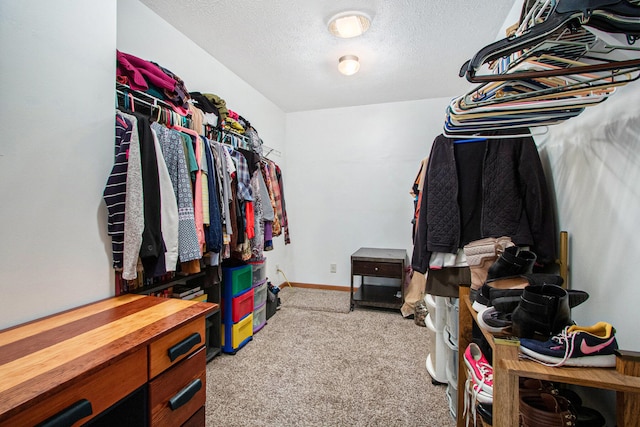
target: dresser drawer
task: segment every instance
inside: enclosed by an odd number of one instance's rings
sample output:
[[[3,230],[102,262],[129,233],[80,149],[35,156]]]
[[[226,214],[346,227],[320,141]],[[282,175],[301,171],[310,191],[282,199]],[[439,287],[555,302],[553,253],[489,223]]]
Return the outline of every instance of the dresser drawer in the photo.
[[[195,350],[204,345],[205,333],[205,318],[199,318],[188,323],[174,331],[151,343],[149,347],[149,379],[153,379],[169,367],[183,359]]]
[[[50,397],[39,401],[35,406],[31,407],[11,418],[6,423],[0,423],[3,426],[21,426],[34,425],[57,416],[64,417],[68,416],[72,419],[80,420],[84,423],[105,410],[140,387],[147,382],[146,364],[147,358],[147,349],[145,347],[124,358]],[[80,422],[76,422],[72,425],[80,425]],[[73,412],[77,416],[69,416]]]
[[[151,419],[151,426],[180,426],[188,420],[205,404],[206,398],[206,351],[204,347],[185,359],[152,381],[149,387],[149,396]]]
[[[205,425],[206,416],[205,411],[205,407],[203,406],[187,421],[180,427],[201,427]]]
[[[376,262],[368,261],[352,261],[352,275],[373,276],[396,278],[402,278],[403,274],[401,263]]]

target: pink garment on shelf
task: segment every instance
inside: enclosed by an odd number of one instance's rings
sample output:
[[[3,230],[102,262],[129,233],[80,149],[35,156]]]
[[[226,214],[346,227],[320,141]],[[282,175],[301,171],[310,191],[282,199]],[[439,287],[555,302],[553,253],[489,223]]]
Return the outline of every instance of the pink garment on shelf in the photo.
[[[127,77],[131,89],[136,90],[145,90],[149,89],[148,82],[159,88],[174,91],[176,86],[176,80],[172,78],[165,73],[157,66],[150,62],[129,54],[124,53],[117,50],[117,76],[122,76]]]
[[[228,117],[229,117],[237,121],[238,119],[239,121],[239,114],[237,112],[230,110],[228,110]]]

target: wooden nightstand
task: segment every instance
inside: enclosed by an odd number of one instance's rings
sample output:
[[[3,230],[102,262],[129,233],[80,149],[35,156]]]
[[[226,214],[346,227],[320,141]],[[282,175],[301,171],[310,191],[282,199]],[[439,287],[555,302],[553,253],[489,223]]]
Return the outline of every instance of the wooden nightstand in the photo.
[[[361,248],[351,255],[351,288],[350,309],[353,310],[357,306],[368,306],[397,309],[401,307],[404,301],[404,281],[405,267],[408,262],[406,250],[400,249]],[[395,279],[400,284],[365,284],[365,277],[377,277]],[[354,292],[354,276],[361,276],[361,286]]]

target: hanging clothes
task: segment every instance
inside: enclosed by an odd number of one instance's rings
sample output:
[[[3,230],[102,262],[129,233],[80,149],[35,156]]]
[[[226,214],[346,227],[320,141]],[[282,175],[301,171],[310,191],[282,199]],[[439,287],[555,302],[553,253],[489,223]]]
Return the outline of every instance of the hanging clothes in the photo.
[[[201,257],[196,229],[190,176],[185,155],[181,133],[154,122],[151,126],[158,138],[171,180],[178,207],[178,249],[180,263],[200,259]]]
[[[123,265],[124,234],[127,174],[129,150],[132,134],[133,124],[121,114],[116,114],[115,121],[115,152],[114,163],[103,194],[108,214],[108,222],[107,220],[108,233],[112,239],[113,268],[122,269]]]
[[[262,156],[262,141],[249,121],[231,110],[215,107],[243,127],[232,126],[237,131],[249,131],[243,136],[208,126],[207,114],[195,105],[188,104],[189,117],[177,114],[174,108],[166,108],[163,99],[151,96],[158,87],[141,80],[140,84],[149,86],[146,94],[118,86],[118,97],[126,109],[141,109],[147,113],[132,112],[117,116],[121,123],[117,131],[113,176],[119,171],[123,174],[119,181],[111,176],[103,195],[110,217],[108,230],[113,239],[114,267],[123,271],[122,278],[127,281],[138,280],[127,285],[137,287],[155,282],[155,277],[180,269],[183,274],[199,273],[202,261],[213,266],[230,257],[246,260],[263,258],[263,251],[272,249],[274,223],[278,235],[285,233],[285,245],[289,241],[282,172],[278,166]],[[139,64],[143,69],[128,70],[129,75],[119,74],[119,81],[127,83],[128,79],[149,78],[162,85],[166,77],[177,79],[173,74],[154,63],[146,62]],[[226,143],[210,140],[201,134],[216,135]],[[124,194],[124,212],[117,206]],[[120,134],[130,134],[125,144]],[[118,66],[126,65],[126,54],[123,60]],[[218,99],[219,103],[224,107],[224,100]]]
[[[194,216],[197,234],[200,247],[201,254],[206,244],[204,229],[203,208],[203,200],[202,187],[203,183],[202,170],[202,138],[191,129],[177,126],[173,127],[187,137],[185,138],[187,149],[195,156],[195,163],[192,158],[190,161],[191,165],[193,190],[194,212]]]
[[[231,187],[231,173],[235,172],[235,168],[227,150],[219,143],[215,141],[210,141],[216,160],[216,166],[221,186],[220,190],[221,194],[221,211],[224,224],[223,231],[223,244],[228,245],[233,231],[231,224],[230,204],[232,200]]]
[[[178,220],[179,216],[177,200],[173,188],[173,184],[164,158],[159,140],[155,131],[151,129],[155,147],[160,188],[161,204],[161,228],[165,252],[164,263],[159,262],[156,268],[155,276],[159,276],[167,272],[174,272],[177,266],[179,251],[178,252],[179,240]]]
[[[226,146],[227,150],[235,162],[238,192],[238,196],[244,201],[253,201],[253,196],[250,184],[250,177],[249,166],[245,157],[238,151]]]
[[[156,267],[161,255],[164,257],[164,245],[161,231],[160,208],[160,188],[156,155],[154,142],[151,132],[149,119],[143,115],[133,112],[138,122],[138,130],[140,141],[140,147],[141,157],[144,201],[144,224],[143,239],[140,251],[140,256],[146,271],[155,271]]]
[[[138,260],[142,242],[142,237],[145,225],[144,220],[143,182],[142,175],[142,168],[138,127],[138,122],[135,116],[121,112],[120,115],[129,120],[132,126],[131,131],[131,139],[129,143],[128,162],[126,182],[125,213],[123,257],[122,278],[126,280],[133,280],[137,278],[138,264]]]
[[[282,226],[284,233],[284,241],[285,245],[290,243],[290,239],[286,206],[284,192],[284,188],[281,169],[274,162],[279,191],[280,199],[280,205],[282,221]]]
[[[421,193],[423,189],[426,173],[428,161],[428,157],[425,157],[420,163],[420,167],[413,184],[411,189],[410,194],[413,198],[414,202],[414,215],[411,222],[413,224],[412,231],[412,239],[415,239],[419,215],[421,204]]]
[[[267,227],[265,240],[269,241],[273,240],[266,237],[270,236],[276,236],[281,233],[281,229],[276,200],[274,185],[272,178],[270,162],[266,161],[261,164],[261,169],[269,194],[269,198],[274,214],[273,219]],[[265,243],[265,249],[272,248],[270,244]]]
[[[412,267],[423,274],[427,271],[431,253],[436,252],[454,254],[475,236],[486,237],[509,236],[517,245],[528,246],[538,255],[538,260],[544,264],[554,262],[556,257],[555,221],[543,169],[535,143],[531,137],[509,137],[510,132],[526,133],[519,129],[506,131],[500,130],[494,132],[504,138],[492,140],[484,145],[484,152],[480,159],[468,159],[480,164],[481,197],[475,200],[481,219],[477,224],[477,230],[472,233],[461,225],[468,212],[461,210],[460,199],[468,196],[458,194],[469,191],[468,187],[461,186],[454,146],[456,140],[439,135],[433,143],[428,165],[412,259]]]
[[[208,186],[207,197],[208,195],[207,204],[210,222],[208,226],[205,230],[206,245],[208,250],[219,254],[222,247],[222,224],[220,210],[219,194],[216,176],[216,170],[214,166],[214,161],[209,142],[207,139],[204,139],[204,153],[207,169],[206,179]]]

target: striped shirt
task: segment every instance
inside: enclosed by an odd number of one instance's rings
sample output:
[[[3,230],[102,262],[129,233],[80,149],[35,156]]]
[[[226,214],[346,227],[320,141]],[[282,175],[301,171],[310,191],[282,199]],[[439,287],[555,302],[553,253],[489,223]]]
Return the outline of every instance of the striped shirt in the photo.
[[[108,234],[112,237],[113,268],[122,268],[123,264],[124,230],[126,187],[129,145],[133,126],[131,122],[119,114],[116,114],[115,127],[115,154],[114,163],[105,188],[103,194],[108,213]]]

